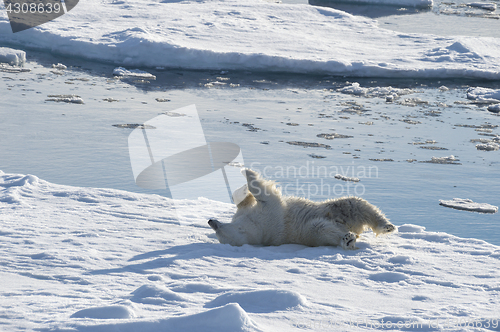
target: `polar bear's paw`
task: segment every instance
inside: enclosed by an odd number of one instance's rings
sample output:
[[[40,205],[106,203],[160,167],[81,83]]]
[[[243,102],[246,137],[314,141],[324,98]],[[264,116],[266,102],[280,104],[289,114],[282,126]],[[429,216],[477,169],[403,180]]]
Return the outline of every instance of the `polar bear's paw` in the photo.
[[[355,245],[357,237],[355,233],[351,232],[349,232],[343,236],[340,243],[342,248],[346,250],[351,249],[356,249]]]
[[[380,235],[392,233],[396,231],[396,227],[394,225],[390,224],[379,227],[376,231],[376,234],[377,236]]]

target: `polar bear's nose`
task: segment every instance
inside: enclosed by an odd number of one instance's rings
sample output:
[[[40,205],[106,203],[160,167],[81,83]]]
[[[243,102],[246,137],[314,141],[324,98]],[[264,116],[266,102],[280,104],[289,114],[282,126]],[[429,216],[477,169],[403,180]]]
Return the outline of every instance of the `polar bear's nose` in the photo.
[[[210,219],[208,222],[209,226],[215,231],[217,230],[219,226],[218,227],[219,222],[215,219]]]

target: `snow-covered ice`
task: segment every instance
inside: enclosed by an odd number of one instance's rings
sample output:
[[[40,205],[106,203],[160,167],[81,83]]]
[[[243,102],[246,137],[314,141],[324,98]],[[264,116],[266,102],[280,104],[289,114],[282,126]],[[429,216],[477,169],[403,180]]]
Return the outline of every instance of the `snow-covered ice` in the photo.
[[[136,69],[128,70],[122,67],[118,67],[113,70],[113,75],[121,77],[130,77],[135,78],[150,79],[155,80],[156,76],[150,73]]]
[[[496,213],[499,207],[491,205],[487,203],[477,203],[469,199],[454,198],[453,200],[440,200],[440,205],[456,209],[485,213]]]
[[[473,100],[485,101],[500,102],[500,90],[497,90],[488,88],[476,87],[472,87],[467,90],[467,98]]]
[[[46,101],[63,102],[67,103],[80,104],[84,104],[84,102],[82,98],[80,96],[76,95],[48,95]]]
[[[0,266],[2,312],[0,322],[4,330],[125,331],[282,331],[333,330],[337,331],[396,330],[434,331],[449,330],[465,331],[475,323],[474,331],[498,330],[499,324],[495,309],[500,306],[499,270],[500,248],[481,240],[460,238],[444,233],[428,232],[421,226],[401,223],[397,235],[376,238],[372,233],[364,233],[357,242],[359,250],[345,251],[336,247],[308,247],[297,245],[285,245],[277,247],[233,246],[220,244],[205,221],[212,215],[227,221],[235,210],[233,205],[205,199],[178,201],[180,208],[175,214],[173,200],[161,196],[132,193],[120,190],[73,187],[53,184],[31,175],[7,174],[0,172]]]
[[[359,182],[360,180],[359,178],[355,177],[350,177],[339,174],[336,174],[334,177],[337,179],[345,181],[355,182]]]
[[[0,47],[0,63],[6,63],[13,66],[22,66],[26,61],[26,52],[21,50],[14,49],[5,47]]]
[[[497,9],[497,5],[495,3],[479,2],[473,2],[471,3],[467,3],[467,6],[478,8],[485,9],[485,10],[494,11]]]
[[[67,66],[63,64],[59,63],[55,64],[52,64],[52,68],[60,70],[66,70],[67,68]]]
[[[477,144],[476,147],[478,150],[489,151],[496,151],[500,149],[500,145],[496,143],[490,142],[486,143]]]
[[[460,164],[458,163],[459,159],[458,158],[452,155],[448,156],[442,157],[435,157],[433,156],[430,161],[424,161],[427,163],[446,164]]]
[[[488,111],[492,112],[493,113],[499,113],[500,111],[500,103],[498,104],[488,106]]]
[[[403,89],[398,88],[394,88],[390,86],[386,87],[370,87],[372,88],[361,87],[359,83],[355,82],[348,86],[336,90],[342,93],[370,97],[383,97],[387,96],[393,98],[402,95],[410,94],[414,92],[410,89],[405,88]]]
[[[44,50],[67,56],[75,56],[111,63],[129,68],[134,67],[267,71],[372,77],[469,78],[500,79],[500,39],[458,36],[452,37],[401,33],[380,28],[375,21],[333,9],[300,4],[283,4],[251,0],[227,0],[173,1],[139,0],[104,2],[97,0],[81,2],[72,10],[58,19],[13,35],[5,12],[0,12],[0,42]]]

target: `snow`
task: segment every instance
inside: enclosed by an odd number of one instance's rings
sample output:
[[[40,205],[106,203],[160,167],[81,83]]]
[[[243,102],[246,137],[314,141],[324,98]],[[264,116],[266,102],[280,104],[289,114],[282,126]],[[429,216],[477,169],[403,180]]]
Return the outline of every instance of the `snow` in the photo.
[[[490,143],[477,144],[476,147],[478,150],[489,151],[496,151],[500,149],[500,145],[496,143],[488,142]]]
[[[500,90],[497,90],[488,88],[476,87],[472,87],[467,90],[467,98],[472,100],[487,101],[491,100],[493,102],[500,102]]]
[[[460,210],[464,210],[485,213],[495,213],[498,211],[498,207],[485,203],[476,203],[469,199],[454,198],[453,200],[440,200],[440,205]]]
[[[467,3],[467,6],[479,8],[491,11],[495,11],[497,9],[497,5],[494,3],[478,2],[475,2],[471,3]]]
[[[355,177],[348,177],[340,174],[336,174],[334,177],[337,179],[345,181],[358,182],[360,181],[360,179]]]
[[[60,70],[66,70],[67,68],[67,66],[63,64],[59,63],[55,64],[52,64],[52,68]]]
[[[77,312],[70,316],[70,318],[85,318],[106,319],[122,319],[129,318],[133,317],[133,314],[129,308],[122,306],[117,305],[115,306],[110,306],[90,308],[81,310]]]
[[[361,87],[359,83],[355,82],[348,86],[336,90],[342,93],[355,95],[369,97],[383,97],[385,96],[394,98],[401,95],[410,94],[414,92],[410,89],[404,89],[394,88],[390,86],[386,87],[379,87],[367,88]]]
[[[499,327],[494,308],[500,306],[499,269],[500,247],[475,239],[466,239],[440,232],[428,232],[421,225],[401,224],[397,233],[387,237],[375,237],[372,232],[363,234],[358,240],[358,250],[346,251],[336,247],[308,247],[297,245],[262,247],[246,245],[239,247],[220,244],[207,224],[208,216],[215,216],[227,222],[235,209],[234,205],[204,199],[175,201],[161,196],[132,193],[118,190],[64,186],[47,182],[32,175],[6,174],[0,171],[0,266],[2,315],[0,323],[5,330],[114,331],[288,331],[319,330],[352,331],[385,330],[389,323],[416,330],[468,330],[465,324],[483,324],[474,331],[488,331]],[[398,216],[389,216],[397,224]]]
[[[0,47],[0,63],[6,63],[13,66],[22,66],[26,61],[26,52],[20,50],[4,47]]]
[[[418,34],[406,34],[379,28],[375,21],[333,9],[300,4],[283,4],[254,0],[223,0],[175,1],[139,0],[104,2],[97,0],[89,0],[78,4],[73,10],[55,20],[20,33],[12,33],[6,14],[2,12],[0,18],[0,42],[48,51],[67,56],[76,56],[126,67],[174,68],[214,70],[268,71],[366,77],[474,78],[500,79],[500,39],[458,36],[452,37]]]
[[[79,96],[75,95],[49,95],[47,96],[50,98],[46,99],[46,101],[63,102],[77,104],[84,104],[84,103],[83,99]]]
[[[155,80],[156,76],[144,71],[138,70],[139,69],[128,70],[122,67],[118,67],[113,70],[113,75],[123,77],[130,77],[135,78],[150,79]]]
[[[488,111],[492,112],[493,113],[499,113],[500,111],[500,104],[494,104],[496,105],[492,105],[488,106]]]

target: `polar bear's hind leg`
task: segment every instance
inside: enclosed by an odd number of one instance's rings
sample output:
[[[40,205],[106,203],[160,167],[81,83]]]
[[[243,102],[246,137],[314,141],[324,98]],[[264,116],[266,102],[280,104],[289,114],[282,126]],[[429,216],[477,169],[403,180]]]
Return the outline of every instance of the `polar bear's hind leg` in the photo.
[[[352,232],[349,232],[343,236],[340,243],[341,247],[345,250],[352,249],[356,249],[355,245],[357,237],[357,235],[356,234]]]

